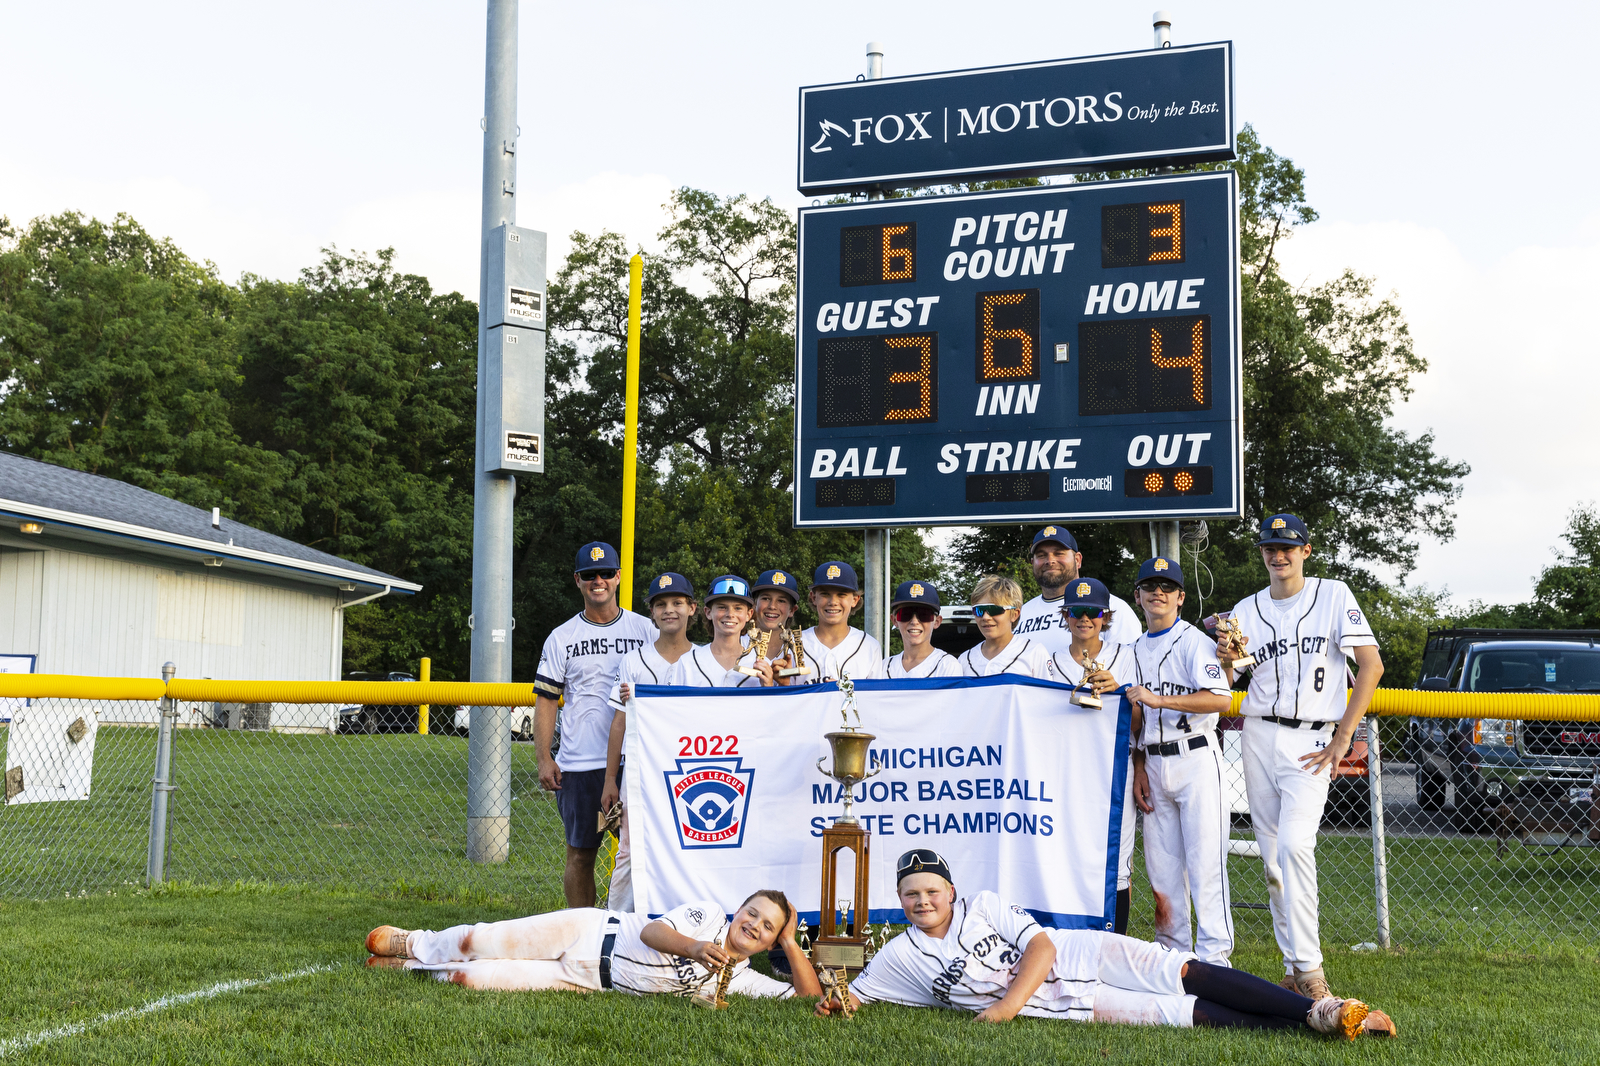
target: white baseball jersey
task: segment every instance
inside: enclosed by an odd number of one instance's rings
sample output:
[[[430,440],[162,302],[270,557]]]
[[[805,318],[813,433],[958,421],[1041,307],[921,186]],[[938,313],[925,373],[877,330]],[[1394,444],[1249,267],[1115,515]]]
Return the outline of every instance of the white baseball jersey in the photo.
[[[742,673],[737,669],[738,664],[732,669],[725,668],[718,662],[709,645],[696,645],[677,661],[667,684],[691,687],[742,687],[759,688],[762,684],[760,678]]]
[[[1011,641],[992,659],[986,658],[981,641],[958,657],[965,677],[980,677],[1003,673],[1011,673],[1040,678],[1059,680],[1053,673],[1049,654],[1043,646],[1026,638],[1014,635]]]
[[[933,939],[912,925],[877,953],[849,988],[863,1003],[888,1002],[901,1005],[982,1011],[1005,996],[1029,941],[1039,934],[1050,935],[1058,954],[1049,976],[1019,1012],[1027,1016],[1088,1021],[1092,1016],[1102,930],[1044,930],[1023,907],[1004,903],[994,891],[983,891],[955,902],[951,925],[943,939]]]
[[[1173,626],[1158,633],[1148,633],[1133,643],[1135,682],[1162,696],[1186,695],[1206,690],[1227,696],[1230,692],[1216,655],[1215,642],[1201,630],[1180,618]],[[1215,731],[1219,715],[1184,712],[1169,708],[1157,709],[1146,707],[1142,745],[1165,743]]]
[[[620,921],[612,958],[613,989],[638,995],[660,994],[690,996],[708,982],[715,982],[718,976],[694,959],[662,953],[644,944],[639,935],[652,920],[642,913],[615,914]],[[725,939],[729,923],[720,906],[706,901],[697,901],[674,908],[657,919],[692,940],[720,942]],[[728,991],[757,998],[791,998],[794,994],[794,986],[749,969],[748,959],[736,964]]]
[[[621,661],[628,653],[658,640],[659,633],[652,621],[626,609],[608,624],[596,624],[581,612],[552,631],[545,642],[536,672],[535,691],[551,699],[566,698],[560,712],[561,743],[556,762],[561,771],[604,769],[614,708],[609,701]]]
[[[1241,710],[1245,716],[1274,716],[1312,721],[1330,721],[1342,718],[1346,708],[1346,657],[1354,647],[1377,644],[1373,631],[1349,587],[1341,581],[1308,577],[1298,595],[1274,601],[1268,588],[1241,602],[1232,611],[1249,642],[1247,649],[1257,660]]]
[[[628,684],[631,691],[641,685],[667,685],[672,683],[669,679],[674,665],[661,656],[652,642],[630,652],[622,659],[609,699],[611,705],[616,711],[625,709],[620,690],[623,684]]]
[[[795,679],[797,683],[815,683],[847,676],[853,680],[880,679],[885,676],[882,648],[876,639],[851,626],[844,640],[831,650],[817,638],[815,627],[804,629],[802,636],[804,649],[809,663],[815,672]]]
[[[904,651],[893,656],[886,663],[886,676],[890,679],[938,677],[958,677],[963,675],[963,669],[958,659],[941,649],[933,648],[929,655],[908,671],[903,664]]]
[[[1128,644],[1115,644],[1104,640],[1097,659],[1101,667],[1110,672],[1119,687],[1137,682],[1134,648]],[[1084,665],[1072,658],[1070,644],[1061,650],[1051,654],[1052,679],[1071,685],[1081,685],[1086,672]]]
[[[1071,644],[1072,635],[1062,615],[1065,599],[1064,595],[1048,600],[1040,594],[1024,604],[1014,630],[1015,634],[1027,636],[1043,646],[1051,653],[1063,651]],[[1112,594],[1109,599],[1112,616],[1110,624],[1102,631],[1102,637],[1107,643],[1122,644],[1136,640],[1143,632],[1141,616],[1136,609],[1120,598]]]

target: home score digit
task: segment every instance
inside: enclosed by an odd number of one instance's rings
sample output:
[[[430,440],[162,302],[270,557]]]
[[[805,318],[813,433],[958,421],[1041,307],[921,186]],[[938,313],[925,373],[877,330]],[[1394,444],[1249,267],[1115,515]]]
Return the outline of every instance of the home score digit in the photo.
[[[1242,508],[1241,379],[1236,177],[1223,171],[1180,176],[804,208],[800,214],[796,517],[802,526],[954,524],[1076,518],[1132,520],[1238,516]]]

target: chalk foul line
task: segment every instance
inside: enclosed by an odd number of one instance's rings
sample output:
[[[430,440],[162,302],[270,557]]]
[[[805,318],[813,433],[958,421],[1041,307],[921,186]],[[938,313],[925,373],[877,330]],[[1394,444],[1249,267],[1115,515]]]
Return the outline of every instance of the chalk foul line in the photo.
[[[27,1035],[0,1040],[0,1058],[63,1038],[79,1035],[89,1030],[119,1021],[155,1013],[166,1009],[239,991],[295,979],[333,970],[334,965],[318,964],[294,971],[259,978],[224,981],[200,990],[166,996],[137,1007],[107,1013],[97,1018]]]

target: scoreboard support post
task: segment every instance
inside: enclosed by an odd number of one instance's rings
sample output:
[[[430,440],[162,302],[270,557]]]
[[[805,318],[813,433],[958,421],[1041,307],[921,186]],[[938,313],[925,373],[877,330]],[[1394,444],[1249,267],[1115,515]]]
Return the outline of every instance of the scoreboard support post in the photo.
[[[878,640],[885,655],[889,652],[889,638],[892,626],[889,608],[892,594],[890,558],[891,528],[875,529],[869,528],[864,531],[864,620],[864,630]],[[867,65],[866,80],[877,80],[883,77],[884,46],[877,42],[869,42],[866,46]],[[882,192],[873,192],[868,194],[868,200],[882,200]]]

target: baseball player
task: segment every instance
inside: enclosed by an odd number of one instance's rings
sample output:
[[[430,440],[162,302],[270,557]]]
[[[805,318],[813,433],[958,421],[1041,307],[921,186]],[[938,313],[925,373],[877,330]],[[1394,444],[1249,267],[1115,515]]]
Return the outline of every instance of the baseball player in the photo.
[[[1098,696],[1137,682],[1133,646],[1114,644],[1104,637],[1112,622],[1111,596],[1106,586],[1096,579],[1080,577],[1070,582],[1063,594],[1060,609],[1072,638],[1069,647],[1050,655],[1055,678],[1072,686],[1086,685]],[[1131,751],[1123,805],[1118,875],[1118,890],[1114,932],[1125,933],[1131,909],[1131,860],[1135,834],[1135,808],[1132,792],[1134,777]],[[1142,711],[1138,704],[1132,704],[1131,738],[1135,747],[1142,728]],[[1092,661],[1101,665],[1095,673],[1086,673],[1086,664]]]
[[[1268,588],[1239,603],[1232,611],[1244,634],[1244,647],[1256,657],[1243,705],[1243,763],[1252,822],[1264,864],[1276,938],[1285,962],[1285,984],[1314,999],[1331,995],[1321,963],[1315,845],[1332,773],[1347,751],[1384,670],[1372,629],[1350,589],[1341,581],[1304,577],[1304,564],[1312,551],[1309,532],[1301,518],[1279,513],[1263,521],[1257,543],[1271,582]],[[1353,659],[1359,671],[1346,703],[1346,658]],[[1218,652],[1230,654],[1219,638]]]
[[[552,631],[545,642],[535,676],[535,739],[540,787],[556,792],[558,809],[566,831],[567,849],[563,885],[566,900],[570,906],[591,906],[595,900],[594,862],[602,837],[596,825],[606,776],[607,748],[614,711],[609,700],[621,660],[630,652],[658,639],[656,626],[638,614],[620,609],[616,599],[620,560],[612,545],[593,541],[579,549],[573,578],[585,602],[582,611]],[[561,747],[554,759],[550,751],[558,716],[561,724]]]
[[[1099,929],[1043,929],[1025,909],[986,891],[958,899],[947,862],[930,848],[902,854],[897,864],[897,894],[910,926],[876,954],[850,986],[851,1008],[878,1002],[973,1011],[981,1022],[1006,1022],[1020,1014],[1040,1018],[1153,1025],[1283,1029],[1304,1027],[1353,1041],[1359,1034],[1394,1035],[1394,1022],[1356,999],[1315,1001],[1246,973],[1205,963],[1193,955]],[[824,1017],[844,1005],[832,996],[818,1002],[815,1013]]]
[[[1048,650],[1028,638],[1015,635],[1013,629],[1023,602],[1021,587],[1010,577],[992,574],[982,577],[972,591],[971,598],[976,624],[985,639],[959,656],[964,676],[979,677],[1003,673],[1015,673],[1040,678],[1052,676]]]
[[[761,999],[821,995],[818,977],[795,942],[796,913],[781,891],[760,889],[741,904],[730,922],[721,906],[707,901],[684,904],[652,920],[648,916],[586,908],[562,910],[506,921],[455,926],[438,932],[381,926],[367,934],[368,965],[430,972],[435,978],[471,988],[507,991],[617,991],[635,995],[690,995],[714,992],[726,964],[735,963],[728,991]],[[779,943],[793,964],[793,986],[748,969],[748,957]]]
[[[903,581],[897,588],[891,606],[894,623],[901,636],[903,651],[891,657],[886,664],[887,678],[959,677],[964,674],[959,661],[948,653],[931,645],[932,632],[941,625],[940,596],[932,583],[924,580]]]
[[[656,641],[631,651],[622,659],[609,701],[614,712],[608,743],[605,783],[601,795],[601,811],[609,812],[626,801],[620,769],[626,726],[626,702],[631,699],[633,686],[640,684],[666,685],[674,664],[692,649],[686,630],[697,609],[693,584],[681,574],[670,572],[659,575],[649,586],[645,599],[660,636]],[[634,910],[631,883],[631,842],[626,816],[621,820],[608,900],[608,908],[619,913]]]
[[[755,601],[753,618],[759,631],[766,634],[768,639],[766,659],[770,662],[784,661],[784,665],[788,665],[784,653],[783,637],[790,621],[798,609],[799,582],[793,575],[783,569],[771,569],[761,573],[751,588]],[[744,667],[752,667],[756,658],[749,636],[745,638],[746,653],[740,665]],[[779,683],[788,683],[790,679],[784,678]]]
[[[1196,926],[1192,949],[1202,961],[1226,967],[1234,942],[1227,875],[1229,808],[1223,797],[1223,759],[1216,729],[1219,713],[1228,708],[1232,697],[1217,659],[1215,642],[1178,616],[1184,597],[1184,577],[1177,562],[1158,556],[1142,563],[1134,591],[1146,618],[1147,633],[1133,644],[1135,684],[1126,695],[1143,709],[1142,760],[1135,759],[1133,795],[1143,811],[1146,869],[1153,895],[1156,942],[1178,950],[1191,951],[1190,903],[1192,899]]]
[[[816,567],[808,597],[818,615],[818,624],[803,631],[803,645],[806,654],[818,672],[799,678],[802,683],[836,680],[845,676],[858,680],[884,677],[883,651],[876,639],[849,624],[850,617],[860,605],[862,598],[856,573],[850,564],[835,559]]]
[[[741,672],[739,668],[746,655],[743,638],[755,605],[748,582],[738,575],[726,574],[713,580],[705,600],[706,617],[712,629],[713,639],[710,644],[694,646],[675,664],[668,684],[695,687],[744,687],[755,688],[773,685],[772,663],[766,659],[752,660],[752,667],[759,673],[755,676]]]
[[[1052,653],[1060,651],[1070,642],[1071,634],[1060,612],[1066,588],[1080,576],[1083,557],[1072,534],[1062,526],[1048,524],[1034,535],[1029,560],[1042,593],[1023,605],[1015,631],[1041,644]],[[1113,595],[1109,599],[1110,621],[1102,636],[1114,644],[1124,644],[1136,640],[1142,632],[1136,612],[1122,599]]]

